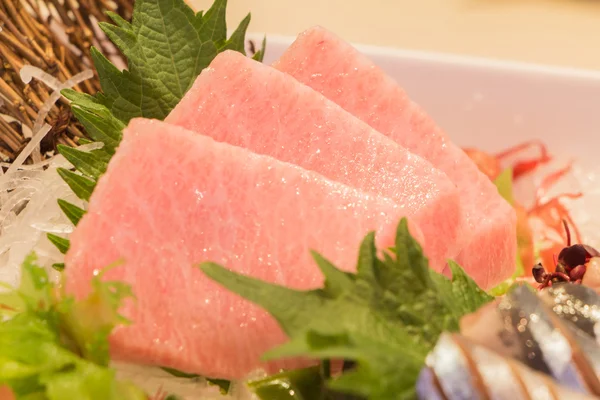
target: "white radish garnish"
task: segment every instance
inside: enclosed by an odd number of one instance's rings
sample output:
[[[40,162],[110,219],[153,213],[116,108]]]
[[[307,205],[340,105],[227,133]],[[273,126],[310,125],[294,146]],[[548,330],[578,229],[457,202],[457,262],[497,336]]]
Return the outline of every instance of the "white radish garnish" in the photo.
[[[85,70],[62,83],[39,68],[27,65],[19,72],[24,82],[28,83],[34,78],[40,80],[54,91],[40,109],[32,131],[22,125],[23,135],[32,138],[11,165],[2,162],[0,170],[0,281],[16,287],[20,280],[20,266],[27,254],[35,250],[42,265],[50,267],[54,263],[62,263],[65,257],[46,239],[46,233],[70,233],[74,227],[63,213],[57,203],[57,199],[63,199],[81,207],[85,206],[84,202],[78,199],[57,172],[57,168],[72,168],[71,164],[60,154],[46,160],[40,160],[39,145],[52,129],[50,125],[44,123],[49,111],[60,98],[60,91],[74,86],[94,76],[92,70]],[[101,144],[95,143],[81,146],[81,149],[90,150],[100,148]],[[35,163],[28,165],[23,164],[31,156]],[[52,278],[57,278],[59,274],[49,268]],[[3,174],[3,167],[8,169]]]
[[[52,127],[48,124],[44,124],[40,129],[33,131],[36,132],[30,141],[26,146],[20,153],[6,172],[5,177],[9,176],[15,171],[23,164],[30,155],[32,155],[39,145],[39,144],[47,134],[51,131]]]
[[[44,103],[38,112],[37,118],[34,123],[33,132],[34,134],[32,140],[28,145],[34,142],[33,148],[28,154],[24,150],[21,154],[26,153],[26,158],[30,153],[35,163],[41,161],[39,154],[39,144],[49,131],[42,135],[37,134],[40,130],[50,110],[61,97],[60,91],[69,88],[71,88],[84,81],[93,77],[93,71],[89,69],[83,71],[70,78],[62,84],[55,78],[38,68],[30,65],[22,67],[20,72],[21,78],[25,83],[29,83],[34,76],[54,90],[50,97]]]
[[[174,393],[183,400],[194,400],[198,399],[207,400],[258,400],[258,398],[248,387],[245,383],[248,380],[232,381],[227,398],[223,396],[216,385],[211,385],[203,378],[177,378],[159,368],[155,367],[136,365],[124,363],[113,363],[112,366],[118,371],[117,373],[120,378],[130,380],[150,394],[160,391],[164,393]],[[258,371],[250,376],[249,379],[259,378],[265,377],[265,372]]]
[[[34,135],[32,131],[28,126],[23,124],[15,118],[5,114],[0,114],[1,119],[2,118],[7,122],[12,123],[10,122],[15,122],[19,124],[21,128],[22,133],[25,138],[30,138]],[[2,99],[0,99],[0,106],[3,104]]]
[[[19,72],[22,81],[27,84],[30,83],[33,78],[40,80],[53,90],[57,90],[61,86],[61,82],[57,79],[51,75],[39,68],[31,65],[24,65]]]

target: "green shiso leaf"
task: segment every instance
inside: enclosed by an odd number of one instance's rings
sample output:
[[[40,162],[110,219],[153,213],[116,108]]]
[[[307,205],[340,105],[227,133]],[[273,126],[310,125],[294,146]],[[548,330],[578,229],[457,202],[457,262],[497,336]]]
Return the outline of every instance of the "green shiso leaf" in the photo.
[[[137,117],[164,119],[183,97],[202,70],[208,66],[218,53],[227,50],[234,50],[245,54],[244,46],[246,33],[250,20],[249,14],[240,24],[229,39],[227,38],[226,13],[227,0],[216,0],[206,13],[196,13],[182,0],[136,0],[131,23],[112,13],[108,13],[114,23],[100,23],[100,27],[127,58],[128,69],[121,71],[96,49],[92,47],[92,57],[101,83],[102,93],[92,96],[77,93],[71,90],[62,91],[64,95],[72,101],[78,117],[93,138],[115,148],[120,138],[118,133],[130,119]],[[110,138],[102,138],[108,128]]]
[[[261,44],[261,48],[254,54],[252,58],[257,61],[261,62],[263,61],[266,49],[266,35],[263,39]]]
[[[248,382],[248,386],[253,390],[260,399],[267,400],[326,400],[328,399],[324,380],[319,367],[313,367],[284,372],[273,375],[263,379]]]
[[[108,13],[114,23],[100,23],[100,27],[127,58],[127,70],[120,70],[95,48],[91,48],[91,54],[103,91],[93,96],[68,89],[61,92],[70,101],[73,113],[82,124],[92,139],[103,144],[102,149],[88,152],[60,145],[57,150],[70,162],[80,174],[65,170],[60,171],[62,177],[80,199],[88,201],[100,176],[105,172],[109,161],[120,143],[123,129],[132,118],[140,117],[164,119],[179,102],[190,88],[201,71],[222,51],[233,50],[245,54],[246,32],[250,22],[250,14],[243,20],[231,36],[227,39],[226,12],[227,0],[216,0],[208,11],[196,13],[182,0],[136,0],[131,23],[112,13]],[[262,61],[266,40],[263,40],[262,47],[253,57]],[[68,217],[73,221],[72,212]]]
[[[107,160],[98,152],[87,152],[67,146],[62,145],[58,145],[57,148],[60,153],[79,171],[84,175],[92,179],[96,180],[105,172],[107,165]]]
[[[94,141],[103,143],[105,150],[111,154],[113,154],[120,141],[125,124],[112,115],[109,109],[101,103],[97,97],[77,92],[71,89],[66,89],[61,92],[67,99],[71,100],[71,108],[74,114],[84,127],[89,135]]]
[[[165,367],[161,367],[161,369],[175,377],[182,378],[192,379],[196,378],[200,378],[200,375],[196,374],[188,373],[171,368]]]
[[[70,242],[66,239],[56,235],[50,233],[48,234],[47,235],[48,239],[55,245],[62,254],[66,254],[70,246]]]
[[[59,206],[63,212],[75,226],[79,221],[85,214],[85,210],[81,209],[81,208],[63,200],[59,199],[58,202]]]
[[[62,272],[64,270],[65,266],[65,264],[63,263],[54,263],[53,265],[52,263],[52,268],[59,272]]]
[[[242,21],[241,30],[234,38],[233,42],[227,40],[225,18],[226,0],[216,0],[205,14],[195,14],[183,0],[138,0],[135,5],[132,23],[117,18],[113,19],[116,24],[100,23],[101,28],[126,57],[128,62],[128,70],[120,71],[98,51],[93,52],[94,63],[98,71],[103,92],[100,100],[112,113],[118,119],[126,123],[132,118],[140,116],[151,118],[164,119],[177,104],[191,86],[198,75],[212,60],[221,49],[236,48],[239,40],[243,40],[249,19]]]
[[[231,383],[231,381],[223,379],[218,379],[206,378],[207,382],[211,385],[213,385],[219,387],[219,389],[220,393],[224,395],[228,394],[230,389]]]
[[[95,186],[96,182],[86,177],[63,168],[58,168],[57,171],[64,181],[68,184],[71,189],[77,196],[79,198],[83,200],[88,201]]]
[[[356,274],[341,271],[320,255],[315,254],[316,261],[326,279],[322,290],[297,291],[238,274],[212,263],[204,263],[201,268],[207,276],[234,292],[259,305],[273,315],[290,338],[289,342],[267,353],[265,359],[300,356],[322,359],[343,359],[356,361],[356,368],[329,382],[329,387],[337,391],[363,396],[373,399],[406,399],[415,397],[415,383],[427,353],[432,349],[441,333],[445,331],[458,331],[460,318],[493,299],[476,285],[457,264],[450,262],[453,278],[449,279],[431,270],[420,246],[409,233],[406,219],[398,225],[394,254],[384,252],[382,258],[378,256],[373,233],[367,235],[360,248]]]

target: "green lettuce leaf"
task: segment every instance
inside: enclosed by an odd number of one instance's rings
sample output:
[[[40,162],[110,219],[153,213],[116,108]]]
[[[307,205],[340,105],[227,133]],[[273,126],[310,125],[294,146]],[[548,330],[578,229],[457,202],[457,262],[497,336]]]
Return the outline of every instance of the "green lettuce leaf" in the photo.
[[[493,182],[501,196],[511,205],[514,205],[513,188],[513,173],[512,168],[507,168],[497,176]]]
[[[497,188],[500,194],[510,205],[514,206],[515,202],[513,194],[513,172],[512,168],[506,168],[493,182]],[[489,294],[495,296],[501,296],[506,294],[516,281],[516,278],[521,277],[524,273],[524,267],[519,252],[517,252],[515,262],[515,271],[511,277],[505,281],[499,284],[495,287],[489,290]]]
[[[266,309],[279,323],[290,339],[288,343],[267,353],[267,359],[295,356],[304,356],[321,359],[344,359],[357,361],[357,368],[328,383],[336,391],[365,396],[371,399],[406,399],[414,397],[415,383],[426,355],[433,347],[442,331],[458,331],[460,318],[493,299],[476,285],[457,264],[450,262],[453,275],[451,280],[431,270],[420,246],[409,233],[406,220],[402,220],[398,227],[395,246],[395,255],[385,251],[380,258],[375,247],[373,233],[367,235],[360,248],[356,274],[341,271],[316,252],[314,257],[326,280],[323,289],[299,291],[268,283],[232,272],[216,264],[206,263],[200,267],[207,276],[229,289]]]
[[[147,400],[147,395],[129,382],[118,380],[114,370],[108,368],[108,335],[117,324],[123,323],[123,319],[118,315],[117,310],[123,300],[132,295],[125,285],[112,282],[103,282],[100,274],[93,278],[92,291],[88,297],[80,301],[62,295],[57,286],[50,281],[45,270],[37,265],[35,255],[29,255],[22,266],[22,280],[19,288],[0,293],[0,387],[7,385],[18,399],[62,400],[69,399],[96,400]]]

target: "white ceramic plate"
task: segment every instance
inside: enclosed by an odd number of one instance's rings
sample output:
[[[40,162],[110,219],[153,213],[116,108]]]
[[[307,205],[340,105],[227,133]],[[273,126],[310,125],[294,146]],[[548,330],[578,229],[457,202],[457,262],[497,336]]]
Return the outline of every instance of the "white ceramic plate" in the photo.
[[[579,159],[585,163],[594,163],[600,142],[600,72],[559,68],[430,53],[400,50],[370,46],[356,45],[358,49],[369,57],[395,79],[459,145],[473,145],[488,150],[495,150],[530,139],[539,138],[549,145],[552,152]],[[293,38],[269,35],[265,62],[270,63],[276,60],[292,42]],[[252,39],[262,40],[262,35],[250,35]]]

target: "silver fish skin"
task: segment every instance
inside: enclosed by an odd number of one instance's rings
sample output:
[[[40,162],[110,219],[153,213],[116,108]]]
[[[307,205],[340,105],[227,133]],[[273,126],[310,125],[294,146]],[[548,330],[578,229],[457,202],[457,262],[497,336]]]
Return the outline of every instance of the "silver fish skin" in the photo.
[[[600,296],[596,291],[589,287],[583,285],[567,284],[557,284],[540,292],[541,299],[549,306],[556,315],[589,336],[600,345]]]

